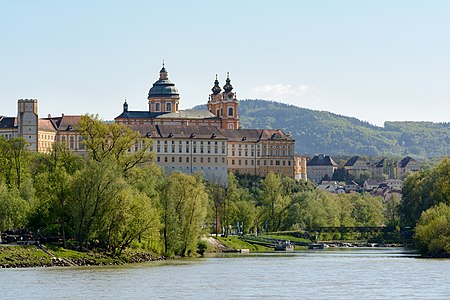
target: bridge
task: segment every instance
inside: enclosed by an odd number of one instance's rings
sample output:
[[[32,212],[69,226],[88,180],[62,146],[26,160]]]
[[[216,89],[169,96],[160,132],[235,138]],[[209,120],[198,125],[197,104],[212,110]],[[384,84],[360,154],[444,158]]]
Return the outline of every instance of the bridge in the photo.
[[[308,227],[304,228],[305,233],[306,232],[313,233],[317,232],[322,233],[322,232],[327,233],[338,233],[336,232],[343,233],[379,233],[384,232],[382,233],[392,232],[396,230],[396,228],[392,226],[355,226],[325,227],[321,227],[317,226],[319,227]]]

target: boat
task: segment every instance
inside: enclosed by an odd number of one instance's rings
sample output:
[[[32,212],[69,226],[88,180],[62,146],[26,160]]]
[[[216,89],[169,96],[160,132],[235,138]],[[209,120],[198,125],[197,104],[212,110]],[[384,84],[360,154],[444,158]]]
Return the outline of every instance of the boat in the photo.
[[[294,251],[294,245],[289,241],[278,241],[274,248],[275,251]]]
[[[312,243],[308,244],[308,249],[324,249],[325,246],[324,243]]]

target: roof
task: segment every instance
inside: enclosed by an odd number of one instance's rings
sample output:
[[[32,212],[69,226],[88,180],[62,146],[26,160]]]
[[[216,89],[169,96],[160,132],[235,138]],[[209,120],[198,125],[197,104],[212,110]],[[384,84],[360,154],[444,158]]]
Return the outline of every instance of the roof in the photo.
[[[220,119],[210,112],[205,110],[181,110],[177,112],[160,112],[138,111],[125,111],[121,114],[115,118],[118,119],[123,118],[136,119],[141,119],[139,118],[148,119],[166,118],[177,119]]]
[[[116,119],[121,118],[129,118],[136,119],[140,118],[151,119],[156,118],[161,115],[168,114],[163,112],[159,112],[139,111],[125,111],[120,114],[120,115],[116,117]]]
[[[217,128],[213,126],[183,125],[152,125],[137,124],[128,126],[133,130],[138,131],[142,137],[172,138],[189,139],[207,139],[226,140],[225,136],[221,134]]]
[[[55,126],[54,128],[53,124],[50,119],[38,119],[38,130],[47,131],[56,131]]]
[[[81,119],[81,115],[75,115],[71,116],[67,115],[63,115],[60,117],[56,117],[44,118],[39,120],[39,124],[41,124],[41,121],[47,121],[51,123],[54,128],[54,130],[63,131],[74,131],[76,126],[80,120]],[[49,125],[44,125],[47,126]]]
[[[160,78],[153,85],[149,91],[148,95],[149,99],[151,97],[178,97],[179,95],[177,88],[176,88],[174,83],[171,82],[168,78],[168,73],[165,68],[164,65],[160,72]]]
[[[190,119],[202,119],[215,118],[219,119],[218,117],[209,111],[205,110],[181,110],[177,112],[167,113],[161,116],[158,116],[158,118],[171,118]]]
[[[383,167],[391,162],[386,158],[382,158],[376,165],[376,167]]]
[[[9,129],[17,128],[15,120],[17,119],[14,117],[6,117],[0,116],[0,128],[11,128]]]
[[[281,130],[259,129],[239,129],[235,130],[229,129],[219,129],[222,134],[227,137],[229,141],[240,142],[238,141],[257,142],[263,140],[283,140],[294,141],[289,135],[285,133]]]
[[[354,166],[354,164],[361,158],[358,156],[354,156],[352,157],[346,162],[345,166]]]
[[[227,129],[219,129],[219,130],[224,136],[228,138],[229,141],[236,142],[244,141],[251,142],[255,142],[259,141],[262,133],[262,129],[239,129],[235,130]]]
[[[411,157],[408,156],[404,158],[400,161],[400,166],[401,168],[405,168],[410,162],[416,162],[416,160],[415,160]]]
[[[282,130],[278,129],[264,129],[261,136],[261,140],[286,140],[293,141],[293,140],[290,135],[283,132]]]
[[[176,88],[174,83],[173,83],[168,79],[160,79],[154,83],[151,89],[149,90],[148,97],[168,97],[179,96],[179,94],[177,88]]]
[[[80,115],[76,115],[72,116],[62,115],[61,117],[39,118],[38,121],[38,129],[45,131],[73,131],[75,127],[78,123],[81,117]],[[17,128],[16,121],[16,117],[0,117],[0,128]]]
[[[307,166],[329,166],[338,167],[338,166],[331,157],[327,155],[327,156],[321,154],[315,156],[310,160],[307,162]]]

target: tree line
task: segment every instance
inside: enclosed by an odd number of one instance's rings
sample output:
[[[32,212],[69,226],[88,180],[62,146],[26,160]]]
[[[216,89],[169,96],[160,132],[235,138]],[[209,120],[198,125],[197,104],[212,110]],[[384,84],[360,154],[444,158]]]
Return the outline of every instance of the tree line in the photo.
[[[83,116],[76,129],[83,137],[87,151],[85,157],[74,154],[63,145],[56,143],[50,153],[36,153],[28,150],[26,142],[19,138],[8,140],[0,138],[0,231],[16,228],[27,228],[46,236],[59,236],[64,245],[84,249],[96,248],[112,254],[121,252],[129,247],[138,247],[168,256],[187,256],[195,254],[201,235],[211,233],[215,234],[275,232],[315,227],[364,226],[375,226],[409,224],[414,227],[423,211],[439,203],[449,203],[449,165],[448,160],[429,170],[414,175],[406,179],[402,202],[396,195],[387,199],[359,193],[338,195],[318,190],[312,183],[272,174],[264,178],[229,175],[227,187],[211,182],[205,182],[200,174],[173,173],[167,176],[153,161],[153,153],[148,150],[152,142],[149,138],[141,138],[138,133],[121,124],[106,124],[95,116]],[[144,146],[135,151],[129,151],[137,142]]]
[[[288,231],[297,230],[301,231],[307,228],[328,227],[341,227],[398,225],[399,218],[396,204],[392,205],[391,203],[398,203],[399,199],[396,195],[385,201],[382,197],[375,197],[367,193],[363,194],[356,193],[350,194],[334,194],[319,190],[311,182],[303,181],[298,182],[291,178],[271,173],[263,179],[252,176],[237,176],[230,172],[228,179],[228,188],[211,183],[207,185],[210,191],[210,217],[212,224],[211,232],[218,234],[227,234],[233,229],[245,234],[254,233]],[[334,236],[334,238],[345,238],[345,236]]]
[[[51,152],[47,154],[30,152],[22,138],[7,140],[0,138],[0,231],[15,228],[27,228],[46,236],[60,236],[64,246],[72,246],[82,250],[96,248],[111,254],[119,253],[132,245],[169,256],[191,256],[197,249],[197,243],[202,232],[207,212],[208,196],[203,180],[199,175],[194,176],[178,173],[165,176],[160,168],[152,163],[152,153],[147,151],[151,141],[140,137],[138,133],[123,125],[115,124],[105,124],[95,116],[82,116],[77,129],[84,139],[88,155],[84,157],[78,156],[61,144],[55,144]],[[135,152],[128,152],[138,142],[142,143],[142,149]]]
[[[415,228],[416,245],[425,256],[443,256],[450,257],[450,161],[446,158],[430,169],[409,176],[405,181],[402,193],[402,201],[399,206],[399,211],[402,224]]]
[[[294,139],[302,142],[295,145],[297,152],[306,155],[313,155],[317,153],[326,153],[332,155],[352,155],[356,154],[370,156],[392,156],[403,157],[408,155],[418,158],[443,157],[450,154],[450,123],[414,122],[385,122],[384,127],[375,126],[355,118],[335,114],[328,112],[311,110],[277,102],[264,100],[242,100],[239,107],[240,125],[244,128],[281,128],[287,132],[291,132]]]

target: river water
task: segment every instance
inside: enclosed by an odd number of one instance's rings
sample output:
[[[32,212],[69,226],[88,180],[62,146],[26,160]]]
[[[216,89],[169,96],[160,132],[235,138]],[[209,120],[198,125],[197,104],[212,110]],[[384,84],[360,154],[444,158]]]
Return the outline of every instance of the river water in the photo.
[[[420,259],[413,253],[401,248],[383,248],[357,249],[342,249],[308,250],[289,253],[242,254],[224,254],[198,259],[146,263],[116,267],[44,268],[14,269],[0,269],[0,299],[205,299],[311,299],[315,298],[328,299],[450,299],[450,260],[438,259]]]

